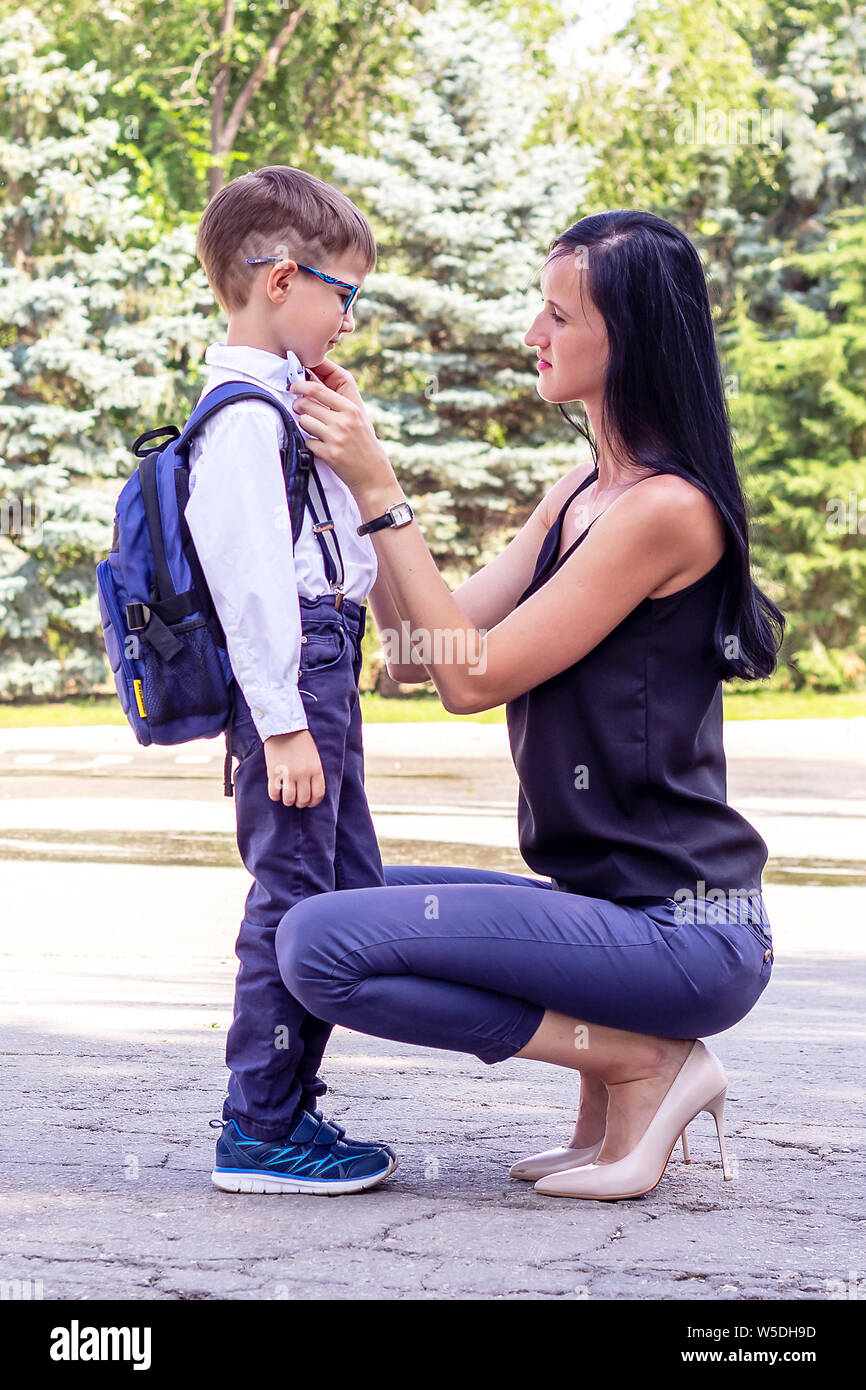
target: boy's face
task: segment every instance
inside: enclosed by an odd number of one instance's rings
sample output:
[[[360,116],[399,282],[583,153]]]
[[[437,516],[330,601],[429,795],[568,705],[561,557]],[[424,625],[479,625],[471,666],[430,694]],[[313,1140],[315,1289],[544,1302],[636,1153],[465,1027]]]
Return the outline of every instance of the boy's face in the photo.
[[[337,285],[332,285],[305,270],[300,270],[296,261],[289,259],[284,267],[270,267],[271,274],[266,277],[266,294],[278,311],[277,326],[283,348],[294,352],[305,367],[314,367],[323,361],[343,335],[354,330],[354,312],[357,296],[347,311],[343,308],[349,292]],[[361,286],[367,274],[366,260],[356,251],[351,250],[336,256],[322,257],[311,263],[313,268],[354,286]]]

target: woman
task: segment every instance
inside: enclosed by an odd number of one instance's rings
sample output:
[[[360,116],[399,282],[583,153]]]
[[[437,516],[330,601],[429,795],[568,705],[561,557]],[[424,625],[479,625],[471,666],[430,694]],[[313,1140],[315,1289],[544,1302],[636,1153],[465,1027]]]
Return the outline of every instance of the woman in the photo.
[[[466,715],[504,704],[520,789],[520,847],[527,864],[550,881],[459,868],[390,867],[386,886],[315,897],[294,906],[277,929],[277,953],[286,987],[314,1014],[372,1035],[475,1054],[488,1064],[511,1057],[548,1061],[581,1072],[580,1104],[570,1144],[523,1161],[510,1170],[546,1194],[602,1199],[637,1196],[658,1184],[679,1133],[703,1109],[714,1114],[726,1178],[722,1122],[726,1073],[699,1038],[730,1028],[752,1008],[771,977],[772,946],[760,885],[768,848],[753,828],[726,804],[721,679],[767,677],[774,669],[785,618],[751,581],[745,505],[734,461],[700,257],[678,228],[646,212],[614,211],[584,218],[554,241],[541,275],[542,307],[523,340],[537,351],[538,393],[548,402],[582,401],[592,430],[593,468],[580,464],[553,487],[502,554],[450,594],[415,523],[382,526],[373,532],[380,573],[370,600],[378,628],[426,633],[428,667],[388,664],[398,680],[432,678],[447,710]],[[326,362],[314,381],[298,382],[298,416],[315,452],[347,482],[367,523],[406,499],[348,373]],[[450,632],[450,651],[435,637]]]

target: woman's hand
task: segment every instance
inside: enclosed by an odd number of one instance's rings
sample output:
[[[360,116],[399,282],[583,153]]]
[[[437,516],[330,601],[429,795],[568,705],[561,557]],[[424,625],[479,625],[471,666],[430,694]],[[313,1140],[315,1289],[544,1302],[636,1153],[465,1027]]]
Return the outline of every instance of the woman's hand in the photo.
[[[363,400],[353,377],[348,370],[329,360],[326,359],[315,367],[310,369],[324,386],[345,398],[352,401],[363,408]]]
[[[308,443],[315,457],[328,464],[350,489],[359,505],[377,506],[387,493],[386,506],[404,497],[383,446],[377,438],[353,379],[348,372],[332,363],[322,363],[315,370],[320,379],[314,381],[298,379],[290,383],[289,389],[300,397],[294,409],[298,422],[310,437]],[[377,513],[370,511],[362,519],[368,519]]]

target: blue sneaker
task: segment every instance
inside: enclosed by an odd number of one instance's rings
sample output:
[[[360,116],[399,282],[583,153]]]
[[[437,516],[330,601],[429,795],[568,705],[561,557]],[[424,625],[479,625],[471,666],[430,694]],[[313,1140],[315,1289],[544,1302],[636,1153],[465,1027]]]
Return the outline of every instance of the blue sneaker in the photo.
[[[244,1134],[234,1119],[210,1121],[211,1127],[222,1127],[222,1132],[217,1141],[212,1183],[226,1192],[337,1195],[362,1191],[383,1181],[396,1168],[396,1161],[380,1147],[360,1146],[343,1142],[335,1127],[303,1110],[285,1139],[277,1141],[261,1141]]]
[[[393,1163],[392,1172],[399,1166],[399,1160],[394,1149],[388,1144],[382,1141],[358,1141],[351,1138],[346,1138],[346,1130],[334,1120],[326,1121],[337,1133],[338,1138],[353,1148],[362,1149],[383,1149],[391,1158]],[[310,1112],[318,1122],[322,1122],[326,1119],[320,1110],[316,1109]]]

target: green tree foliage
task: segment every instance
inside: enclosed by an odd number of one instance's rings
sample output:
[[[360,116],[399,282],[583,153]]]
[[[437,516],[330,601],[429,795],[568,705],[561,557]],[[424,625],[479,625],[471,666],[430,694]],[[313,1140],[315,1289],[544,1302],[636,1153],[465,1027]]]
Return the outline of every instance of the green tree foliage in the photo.
[[[728,358],[738,386],[730,401],[740,458],[755,517],[757,562],[789,616],[792,679],[822,688],[865,688],[866,451],[864,429],[864,201],[866,197],[866,143],[863,132],[863,74],[866,67],[866,7],[824,3],[807,12],[788,5],[771,5],[772,40],[761,38],[776,85],[788,95],[780,196],[757,231],[742,236],[733,259],[739,294],[730,322],[723,325]]]
[[[576,102],[572,126],[579,134],[594,129],[601,140],[600,159],[589,173],[589,196],[593,206],[643,206],[683,226],[696,243],[706,266],[730,391],[729,406],[736,433],[738,463],[751,507],[756,575],[790,617],[785,650],[794,666],[782,680],[839,688],[863,683],[863,534],[828,528],[828,506],[832,498],[864,497],[863,450],[857,430],[863,387],[857,304],[839,299],[857,261],[860,212],[839,224],[836,216],[866,200],[866,140],[863,133],[866,5],[824,0],[806,6],[767,0],[757,6],[734,0],[711,0],[697,9],[682,0],[639,0],[630,21],[580,65],[574,88],[592,99]]]
[[[106,669],[96,597],[94,567],[109,548],[116,495],[133,462],[127,446],[141,415],[177,414],[192,354],[199,355],[211,331],[194,303],[211,297],[194,259],[193,233],[186,226],[157,236],[125,169],[106,173],[106,165],[119,133],[117,122],[98,114],[110,75],[91,62],[71,70],[35,13],[20,9],[13,18],[0,20],[0,246],[0,391],[0,697],[77,693],[105,683]]]
[[[132,462],[127,443],[137,431],[186,414],[201,374],[201,351],[223,326],[193,254],[193,233],[210,188],[263,163],[296,163],[345,187],[373,220],[382,252],[345,351],[412,493],[444,575],[453,584],[506,543],[545,488],[581,456],[568,425],[535,394],[534,355],[521,341],[539,300],[533,282],[552,237],[578,216],[610,206],[647,207],[685,227],[708,270],[741,468],[752,511],[756,576],[789,615],[790,680],[834,688],[864,685],[864,273],[866,4],[840,0],[637,0],[624,25],[592,51],[571,44],[562,20],[580,11],[573,0],[276,0],[49,0],[38,15],[0,0],[0,698],[86,689],[105,680],[92,568],[107,548],[115,495]]]
[[[541,301],[534,282],[552,238],[574,220],[589,155],[573,140],[533,145],[531,135],[544,111],[544,91],[525,62],[519,41],[506,23],[461,0],[445,0],[422,21],[415,41],[411,74],[397,83],[401,110],[375,119],[369,137],[370,155],[324,149],[334,181],[365,208],[377,233],[381,258],[358,309],[361,325],[348,365],[359,372],[377,427],[419,508],[429,545],[454,582],[501,549],[548,486],[578,461],[573,432],[535,393],[535,355],[522,341]]]
[[[730,358],[742,387],[733,401],[741,470],[753,511],[757,559],[768,590],[788,611],[790,628],[786,643],[796,682],[826,689],[866,688],[866,234],[866,208],[839,213],[817,250],[789,257],[784,268],[808,279],[810,294],[784,297],[769,329],[763,329],[750,317],[744,297],[740,297],[732,327],[733,347]]]
[[[261,165],[284,162],[316,171],[313,147],[324,138],[353,148],[363,141],[369,114],[381,104],[384,82],[402,62],[408,37],[428,0],[412,5],[403,0],[276,0],[63,0],[51,7],[56,38],[72,67],[82,66],[95,52],[113,77],[104,97],[104,113],[120,122],[122,141],[119,151],[173,221],[184,214],[195,216],[223,181]]]
[[[696,226],[706,207],[727,194],[733,184],[751,188],[752,196],[766,196],[765,183],[780,149],[766,114],[767,83],[736,26],[737,7],[728,0],[711,0],[698,8],[683,0],[639,0],[625,28],[606,43],[596,59],[588,58],[576,75],[573,121],[577,131],[586,136],[600,128],[604,155],[591,178],[591,193],[607,206],[649,207],[663,215],[687,220],[686,231]],[[760,120],[761,106],[766,110],[763,131]]]

